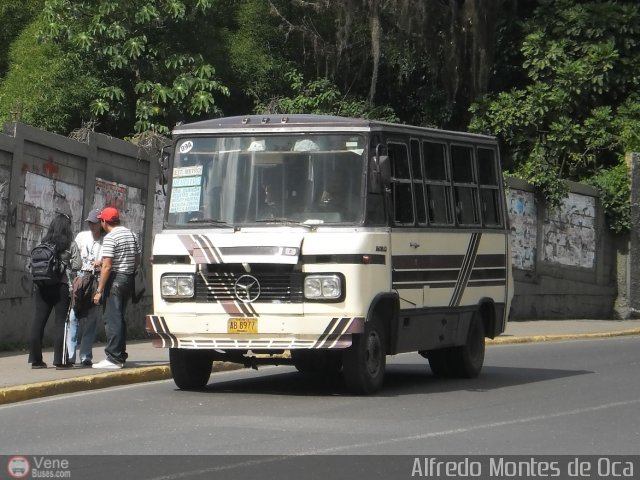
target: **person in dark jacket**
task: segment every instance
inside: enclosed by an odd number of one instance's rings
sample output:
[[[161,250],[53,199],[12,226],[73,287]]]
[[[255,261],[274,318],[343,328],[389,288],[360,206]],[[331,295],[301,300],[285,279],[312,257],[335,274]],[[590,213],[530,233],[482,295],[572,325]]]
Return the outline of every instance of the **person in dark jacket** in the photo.
[[[65,269],[59,284],[34,286],[34,292],[35,314],[31,329],[30,350],[28,361],[34,369],[47,368],[47,364],[43,361],[42,348],[45,327],[52,310],[55,312],[53,330],[54,344],[53,365],[59,368],[68,368],[72,366],[63,356],[64,332],[65,324],[71,299],[70,291],[71,279],[81,267],[81,258],[79,250],[73,239],[72,228],[70,217],[64,214],[58,214],[52,221],[42,242],[55,244],[56,250]]]

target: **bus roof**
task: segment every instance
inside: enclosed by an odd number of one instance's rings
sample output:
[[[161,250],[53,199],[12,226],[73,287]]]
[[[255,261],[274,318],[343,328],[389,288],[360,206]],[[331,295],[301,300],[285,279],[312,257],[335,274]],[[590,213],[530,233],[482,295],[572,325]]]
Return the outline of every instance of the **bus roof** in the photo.
[[[268,115],[255,115],[224,117],[185,124],[177,125],[172,132],[174,136],[185,135],[236,133],[299,132],[327,131],[336,132],[340,131],[363,132],[383,131],[399,133],[430,133],[438,135],[447,134],[458,137],[470,137],[478,140],[495,141],[494,137],[472,133],[452,131],[384,122],[375,120],[323,115],[293,114],[272,114]]]

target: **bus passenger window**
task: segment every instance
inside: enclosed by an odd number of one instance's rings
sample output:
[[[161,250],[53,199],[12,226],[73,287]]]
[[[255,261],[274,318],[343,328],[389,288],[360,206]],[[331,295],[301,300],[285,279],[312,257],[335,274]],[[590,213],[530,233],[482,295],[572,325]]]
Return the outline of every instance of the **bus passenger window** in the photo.
[[[415,203],[417,222],[420,225],[425,225],[427,222],[427,217],[425,203],[425,196],[423,180],[422,164],[420,146],[420,141],[416,139],[411,139],[410,143],[411,163],[411,170],[413,182],[413,189],[415,197]]]
[[[427,192],[428,214],[429,222],[433,224],[448,224],[452,223],[452,218],[449,206],[449,196],[448,187],[440,185],[427,185]]]
[[[500,192],[496,189],[481,189],[481,194],[482,214],[485,225],[492,226],[498,226],[501,224],[499,215],[500,209],[498,196]]]
[[[453,219],[451,205],[451,191],[447,165],[446,148],[446,144],[427,141],[423,141],[422,145],[423,149],[423,167],[425,179],[427,211],[429,224],[448,225],[453,224]]]
[[[394,223],[397,225],[414,225],[414,215],[412,185],[408,150],[406,144],[396,143],[388,143],[388,154],[392,169],[392,190],[394,206]]]
[[[477,151],[478,159],[478,173],[480,188],[481,210],[484,224],[488,226],[501,226],[501,213],[499,199],[499,192],[498,175],[496,157],[496,152],[492,149],[478,147]]]
[[[455,145],[451,145],[452,178],[454,186],[454,199],[456,207],[456,217],[459,225],[475,225],[480,223],[479,211],[478,206],[477,187],[473,165],[474,160],[473,149],[469,146]]]
[[[495,154],[494,150],[483,148],[477,148],[478,160],[478,169],[479,183],[482,185],[498,185]]]

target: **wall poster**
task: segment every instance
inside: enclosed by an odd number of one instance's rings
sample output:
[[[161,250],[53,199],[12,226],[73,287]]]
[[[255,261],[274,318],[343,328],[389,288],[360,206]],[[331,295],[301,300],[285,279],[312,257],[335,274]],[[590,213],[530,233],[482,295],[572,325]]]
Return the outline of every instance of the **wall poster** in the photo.
[[[113,207],[118,209],[121,215],[121,219],[122,225],[128,228],[137,235],[142,248],[144,244],[144,233],[145,203],[143,198],[143,190],[138,188],[114,182],[99,178],[96,178],[93,204],[92,208],[97,208],[102,209],[106,207]]]

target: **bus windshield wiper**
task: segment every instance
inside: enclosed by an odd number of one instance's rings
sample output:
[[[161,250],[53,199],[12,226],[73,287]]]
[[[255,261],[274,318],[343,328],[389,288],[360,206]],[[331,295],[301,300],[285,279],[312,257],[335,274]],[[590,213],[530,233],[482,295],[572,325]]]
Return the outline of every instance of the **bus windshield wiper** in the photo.
[[[286,225],[291,226],[300,226],[312,230],[317,226],[296,221],[286,218],[265,218],[263,219],[257,219],[255,223],[273,223]]]
[[[223,227],[235,228],[235,226],[223,221],[217,219],[207,218],[195,218],[190,220],[186,223],[193,224],[203,224],[212,225],[216,226]]]

